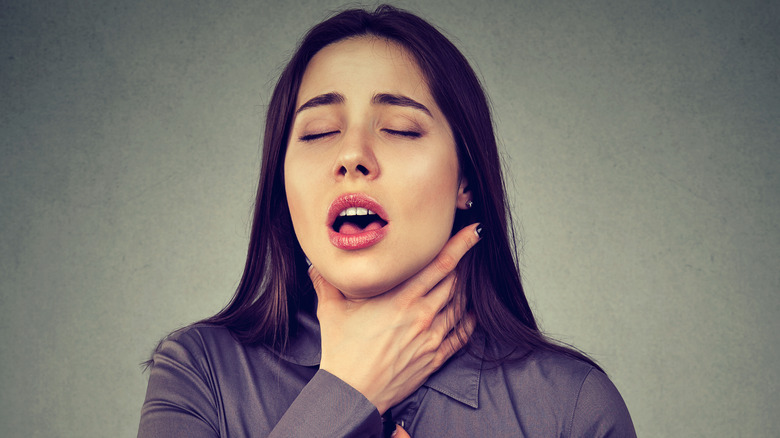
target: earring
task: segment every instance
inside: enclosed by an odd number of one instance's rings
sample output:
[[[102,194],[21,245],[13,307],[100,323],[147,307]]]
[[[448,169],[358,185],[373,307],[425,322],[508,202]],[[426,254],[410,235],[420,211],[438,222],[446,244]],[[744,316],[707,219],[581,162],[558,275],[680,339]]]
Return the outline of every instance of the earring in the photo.
[[[468,200],[465,205],[466,205],[466,209],[471,209],[473,206],[473,202],[472,200]]]

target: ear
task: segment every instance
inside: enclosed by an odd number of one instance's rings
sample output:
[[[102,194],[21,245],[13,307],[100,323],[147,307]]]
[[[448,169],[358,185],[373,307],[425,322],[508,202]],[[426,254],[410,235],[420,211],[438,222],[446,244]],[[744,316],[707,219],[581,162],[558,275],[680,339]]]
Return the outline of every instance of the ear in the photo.
[[[469,201],[472,201],[471,191],[468,185],[468,181],[465,177],[461,177],[460,183],[458,191],[456,204],[458,209],[465,210],[469,209],[470,207]]]

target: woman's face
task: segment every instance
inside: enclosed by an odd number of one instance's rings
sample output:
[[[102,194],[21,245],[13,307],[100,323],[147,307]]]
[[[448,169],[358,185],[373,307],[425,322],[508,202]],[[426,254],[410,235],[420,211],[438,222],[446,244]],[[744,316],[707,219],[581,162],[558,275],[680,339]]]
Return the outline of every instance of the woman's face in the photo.
[[[400,45],[375,37],[358,37],[331,44],[316,54],[307,66],[297,98],[296,112],[284,162],[285,189],[295,233],[304,252],[323,277],[350,298],[357,299],[379,295],[415,274],[433,259],[450,237],[456,207],[464,206],[468,195],[463,193],[466,183],[459,178],[459,165],[451,129],[430,93],[424,77],[413,59]]]

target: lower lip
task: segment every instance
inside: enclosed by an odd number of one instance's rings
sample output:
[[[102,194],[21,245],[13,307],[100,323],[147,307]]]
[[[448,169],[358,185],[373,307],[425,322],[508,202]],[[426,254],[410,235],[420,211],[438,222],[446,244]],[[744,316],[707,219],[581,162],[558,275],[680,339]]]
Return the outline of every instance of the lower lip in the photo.
[[[385,237],[387,225],[386,226],[376,230],[367,231],[355,234],[348,235],[339,233],[331,229],[329,231],[330,242],[336,247],[343,250],[356,250],[368,248],[378,243]]]

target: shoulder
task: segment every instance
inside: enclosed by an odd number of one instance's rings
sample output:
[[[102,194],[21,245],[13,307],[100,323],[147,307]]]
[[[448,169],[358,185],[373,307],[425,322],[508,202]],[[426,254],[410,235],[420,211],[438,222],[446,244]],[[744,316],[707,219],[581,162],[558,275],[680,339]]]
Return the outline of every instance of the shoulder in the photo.
[[[177,330],[165,337],[158,345],[152,357],[151,364],[152,368],[170,361],[182,364],[195,365],[201,364],[213,356],[218,356],[230,350],[242,349],[241,344],[235,339],[227,328],[220,326],[198,323]]]
[[[177,330],[171,333],[163,339],[161,345],[168,342],[184,344],[201,345],[208,344],[214,341],[222,342],[235,340],[230,332],[226,327],[212,324],[202,323],[195,323]]]
[[[585,436],[594,437],[613,436],[628,437],[635,436],[633,425],[627,408],[618,390],[606,374],[590,364],[559,352],[535,351],[520,361],[504,363],[501,367],[508,378],[508,383],[516,394],[533,398],[534,409],[541,413],[547,412],[567,436]]]
[[[521,356],[500,361],[498,365],[492,365],[488,359],[484,364],[484,373],[490,375],[500,371],[507,384],[515,391],[524,393],[533,392],[542,397],[541,401],[553,403],[560,405],[562,401],[575,403],[584,382],[592,372],[601,373],[590,364],[559,352],[540,350],[534,350]]]
[[[600,436],[635,437],[636,433],[627,407],[618,390],[610,379],[602,372],[593,367],[583,380],[578,393],[576,407],[572,417],[571,424],[572,436]]]
[[[548,386],[552,392],[568,392],[580,386],[583,380],[593,371],[599,371],[590,364],[562,353],[543,350],[537,350],[530,353],[520,362],[509,361],[507,368],[525,379],[529,379],[536,384]]]
[[[221,427],[217,407],[220,403],[219,384],[215,383],[214,359],[219,353],[213,348],[220,343],[232,343],[232,336],[225,328],[196,324],[178,330],[170,334],[159,343],[150,361],[149,378],[146,397],[142,410],[140,432],[158,434],[163,437],[185,427],[194,436],[198,434],[193,431],[203,431],[203,436],[210,435]]]

